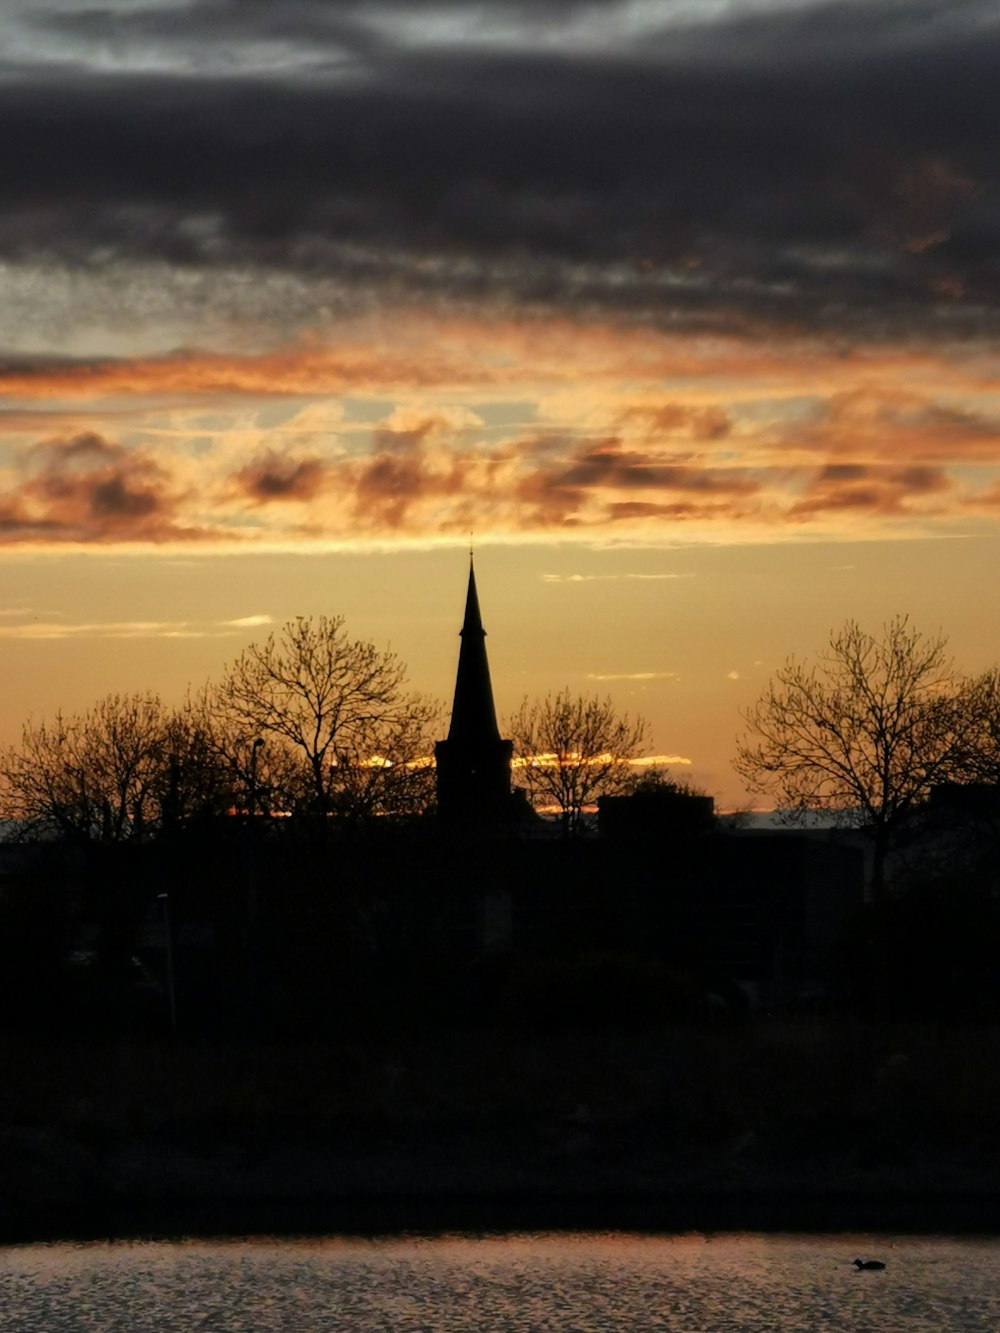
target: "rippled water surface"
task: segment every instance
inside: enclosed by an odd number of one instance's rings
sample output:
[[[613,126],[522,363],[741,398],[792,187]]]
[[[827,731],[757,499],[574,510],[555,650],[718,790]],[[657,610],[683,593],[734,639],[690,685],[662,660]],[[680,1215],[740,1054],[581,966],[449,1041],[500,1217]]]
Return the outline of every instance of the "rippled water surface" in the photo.
[[[730,1237],[543,1236],[192,1242],[29,1246],[0,1250],[0,1329],[45,1333],[91,1330],[133,1333],[205,1330],[214,1333],[361,1333],[380,1332],[488,1333],[492,1330],[557,1330],[610,1333],[620,1330],[690,1330],[743,1333],[747,1330],[991,1330],[1000,1330],[1000,1241],[736,1236]],[[857,1255],[886,1260],[885,1272],[858,1272],[850,1262]]]

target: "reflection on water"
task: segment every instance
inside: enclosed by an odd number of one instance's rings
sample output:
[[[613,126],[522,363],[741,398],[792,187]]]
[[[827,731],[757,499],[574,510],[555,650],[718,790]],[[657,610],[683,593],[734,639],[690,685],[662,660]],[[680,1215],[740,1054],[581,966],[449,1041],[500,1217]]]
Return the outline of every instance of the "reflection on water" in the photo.
[[[200,1242],[33,1246],[0,1250],[0,1328],[23,1331],[133,1333],[205,1330],[211,1333],[375,1333],[490,1333],[494,1330],[558,1330],[576,1333],[655,1330],[744,1333],[748,1330],[995,1330],[1000,1329],[1000,1242],[950,1239],[736,1236],[706,1237],[555,1236],[424,1239]],[[850,1262],[857,1256],[885,1259],[886,1271],[859,1273]]]

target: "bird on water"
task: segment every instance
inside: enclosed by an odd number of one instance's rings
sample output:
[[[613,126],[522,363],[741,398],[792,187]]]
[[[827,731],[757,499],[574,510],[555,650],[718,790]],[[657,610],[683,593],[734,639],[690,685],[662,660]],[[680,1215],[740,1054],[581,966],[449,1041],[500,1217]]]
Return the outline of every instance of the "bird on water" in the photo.
[[[872,1271],[879,1270],[884,1270],[886,1266],[884,1262],[876,1260],[862,1260],[856,1257],[852,1264],[859,1270],[868,1270]]]

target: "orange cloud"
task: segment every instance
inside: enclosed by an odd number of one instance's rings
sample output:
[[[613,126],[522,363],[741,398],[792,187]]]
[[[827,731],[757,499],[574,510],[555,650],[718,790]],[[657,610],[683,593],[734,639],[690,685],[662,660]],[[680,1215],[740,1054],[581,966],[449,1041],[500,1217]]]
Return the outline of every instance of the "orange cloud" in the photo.
[[[777,426],[773,432],[774,441],[785,449],[844,461],[877,462],[899,458],[927,464],[954,465],[960,462],[983,461],[1000,465],[1000,417],[938,400],[918,391],[867,385],[834,393],[816,404],[812,421]],[[994,407],[1000,414],[1000,402]]]
[[[692,406],[677,402],[665,402],[660,404],[650,403],[628,408],[618,417],[618,423],[624,427],[635,424],[647,434],[651,436],[686,434],[697,440],[719,440],[729,435],[732,425],[730,418],[720,406],[710,405],[706,407]]]
[[[30,445],[32,413],[10,408],[19,425],[0,441],[0,541],[399,542],[475,531],[500,537],[666,539],[679,530],[712,538],[723,530],[784,537],[797,527],[856,533],[859,524],[923,525],[958,520],[976,505],[985,513],[994,469],[1000,470],[1000,396],[985,353],[952,358],[889,347],[845,351],[806,342],[754,344],[731,339],[685,341],[647,329],[571,325],[568,321],[422,321],[413,316],[381,332],[359,326],[338,345],[313,343],[242,357],[186,353],[132,362],[0,364],[0,392],[81,396],[127,392],[144,397],[86,407],[85,428]],[[959,468],[976,464],[975,494]],[[290,405],[262,402],[281,396],[308,400]]]
[[[916,505],[926,512],[927,497],[937,497],[931,512],[940,508],[942,497],[955,490],[955,483],[939,468],[920,466],[879,468],[860,464],[832,464],[822,469],[812,481],[804,497],[787,511],[790,519],[809,518],[832,511],[864,511],[884,516],[897,516],[913,512]]]
[[[263,505],[278,501],[303,503],[315,499],[327,481],[326,467],[322,460],[315,457],[297,460],[282,455],[273,450],[268,450],[262,456],[235,473],[233,478],[239,489],[254,504]]]
[[[184,498],[173,487],[167,473],[153,458],[136,451],[128,451],[93,432],[43,442],[30,449],[20,483],[8,489],[0,506],[0,539],[7,541],[101,542],[191,540],[207,535],[203,530],[186,527],[181,518]]]
[[[841,341],[774,336],[691,339],[648,328],[554,319],[524,320],[437,318],[403,314],[388,328],[353,327],[331,336],[327,344],[311,338],[282,348],[238,355],[186,349],[164,356],[127,359],[12,358],[0,364],[0,397],[29,401],[67,399],[74,401],[143,396],[178,400],[229,397],[318,397],[345,394],[417,393],[437,388],[482,393],[492,388],[569,386],[584,402],[591,391],[613,392],[619,412],[633,412],[635,423],[662,432],[685,432],[697,438],[716,438],[726,430],[726,410],[718,404],[720,381],[733,381],[743,395],[834,392],[855,387],[860,379],[901,387],[929,380],[957,390],[995,389],[995,368],[988,354],[964,348],[961,356],[897,345],[852,347]],[[711,386],[712,402],[664,401],[662,390],[649,402],[651,389],[667,380],[684,386],[687,394],[701,385]]]

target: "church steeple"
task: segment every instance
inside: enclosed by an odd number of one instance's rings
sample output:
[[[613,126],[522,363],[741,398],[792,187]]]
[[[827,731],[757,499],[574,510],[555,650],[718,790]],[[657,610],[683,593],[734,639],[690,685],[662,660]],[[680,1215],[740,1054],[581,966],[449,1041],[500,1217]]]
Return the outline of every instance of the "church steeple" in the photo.
[[[448,740],[465,745],[500,742],[485,640],[487,631],[483,628],[476,585],[473,560],[470,553],[469,577],[463,626],[460,632],[461,644]]]
[[[447,739],[435,745],[439,818],[446,823],[471,827],[496,826],[509,820],[511,811],[510,768],[513,743],[500,737],[497,720],[472,556],[470,552],[469,576],[451,720]]]

